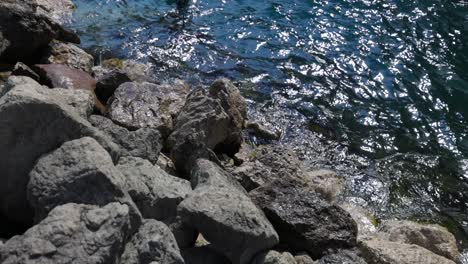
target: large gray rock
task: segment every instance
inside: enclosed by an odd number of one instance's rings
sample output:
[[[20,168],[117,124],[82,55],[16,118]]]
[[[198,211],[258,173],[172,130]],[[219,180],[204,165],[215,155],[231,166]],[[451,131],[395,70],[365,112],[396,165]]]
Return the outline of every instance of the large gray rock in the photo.
[[[118,202],[128,204],[132,218],[132,226],[137,227],[141,221],[141,217],[140,213],[124,188],[122,182],[123,176],[118,169],[114,167],[113,162],[109,154],[100,146],[96,140],[88,137],[79,139],[70,141],[65,143],[58,149],[40,158],[30,173],[30,180],[27,187],[27,196],[29,201],[35,212],[35,220],[42,220],[48,213],[48,212],[57,206],[68,203],[82,203],[102,206],[112,202]]]
[[[453,261],[438,255],[422,247],[412,244],[406,244],[397,242],[393,242],[377,239],[360,240],[359,247],[362,252],[364,259],[370,264],[456,264]]]
[[[452,234],[445,228],[439,225],[431,224],[420,224],[409,221],[386,221],[380,226],[381,236],[390,241],[411,244],[415,244],[425,248],[437,254],[445,257],[457,262],[459,259],[459,253],[456,240],[453,234]]]
[[[95,138],[111,155],[114,160],[118,158],[119,148],[99,131],[78,114],[76,110],[65,104],[63,99],[49,89],[44,88],[28,77],[19,77],[11,76],[4,96],[0,98],[0,146],[0,165],[1,177],[0,194],[0,210],[2,214],[7,216],[12,220],[28,224],[33,221],[33,212],[26,198],[26,186],[29,180],[29,173],[40,156],[54,150],[67,141],[88,136]]]
[[[72,68],[84,71],[88,73],[92,73],[92,68],[94,65],[94,60],[93,56],[87,53],[83,50],[76,46],[70,43],[65,43],[57,41],[52,41],[49,45],[42,59],[42,63],[47,64],[59,64],[66,65]],[[39,0],[42,1],[52,1],[50,0]]]
[[[79,43],[79,39],[77,35],[66,30],[57,22],[44,14],[39,10],[37,5],[34,0],[24,0],[20,1],[14,0],[2,0],[0,3],[0,61],[14,63],[18,61],[30,61],[36,59],[37,55],[40,54],[40,50],[46,47],[50,41],[54,39],[72,42]]]
[[[178,203],[183,201],[192,190],[189,182],[185,180],[170,175],[158,167],[153,165],[146,160],[134,157],[124,157],[119,160],[117,167],[124,175],[124,185],[126,189],[139,208],[144,218],[150,218],[160,220],[176,217]]]
[[[279,242],[278,235],[264,215],[255,205],[246,194],[242,187],[217,165],[207,160],[199,159],[192,171],[192,183],[195,189],[179,206],[178,214],[186,224],[194,227],[210,242],[212,247],[229,258],[234,263],[249,263],[256,254],[274,246]]]
[[[142,128],[135,131],[131,131],[114,123],[109,119],[102,116],[94,115],[89,118],[90,123],[92,124],[111,138],[114,142],[120,146],[122,151],[121,156],[130,156],[139,157],[150,161],[155,164],[159,159],[160,152],[163,146],[163,140],[158,130],[153,128]]]
[[[189,89],[187,85],[180,80],[171,85],[167,84],[159,85],[145,82],[139,83],[128,82],[123,84],[118,87],[113,96],[108,103],[109,107],[108,114],[110,118],[115,122],[130,129],[136,129],[146,127],[157,128],[164,135],[168,135],[173,127],[173,118],[175,118],[182,107]]]
[[[287,252],[280,252],[272,250],[269,251],[264,253],[259,254],[254,260],[251,264],[295,264],[297,263],[294,257],[291,253]]]
[[[292,179],[278,180],[254,190],[250,194],[254,201],[265,213],[268,218],[272,223],[279,235],[281,242],[287,244],[293,251],[307,251],[313,257],[317,258],[324,255],[328,251],[352,247],[356,244],[357,228],[356,224],[349,214],[341,208],[335,205],[331,205],[314,192],[307,188],[305,183]]]
[[[4,264],[42,264],[51,263],[64,264],[68,263],[81,264],[99,264],[116,263],[130,234],[130,218],[128,206],[117,203],[111,203],[101,208],[89,205],[69,204],[57,207],[42,221],[37,225],[32,227],[22,235],[14,237],[7,241],[4,246],[0,248],[0,262]]]
[[[317,264],[367,264],[367,262],[362,258],[359,255],[356,251],[350,250],[339,250],[341,251],[337,252],[327,255],[323,257],[319,260],[318,259]]]
[[[140,227],[137,233],[132,238],[130,242],[126,245],[125,250],[121,258],[120,264],[148,264],[153,263],[176,264],[185,264],[174,237],[169,228],[161,222],[152,219],[150,220],[145,220]]]

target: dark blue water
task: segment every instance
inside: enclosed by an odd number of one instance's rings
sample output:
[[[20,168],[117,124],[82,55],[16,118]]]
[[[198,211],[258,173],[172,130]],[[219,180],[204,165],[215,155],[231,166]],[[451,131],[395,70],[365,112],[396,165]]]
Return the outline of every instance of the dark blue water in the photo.
[[[252,116],[284,131],[283,143],[292,145],[310,162],[325,164],[327,155],[335,160],[329,166],[349,175],[350,185],[349,197],[373,208],[378,217],[401,217],[443,223],[462,238],[468,235],[468,2],[435,0],[416,1],[324,0],[257,1],[251,0],[193,0],[187,5],[177,5],[175,1],[138,0],[76,0],[77,8],[72,27],[80,33],[84,47],[97,56],[131,58],[152,64],[155,80],[176,76],[188,80],[193,84],[207,84],[219,76],[229,77],[236,81],[250,102]],[[346,169],[348,165],[356,170]]]

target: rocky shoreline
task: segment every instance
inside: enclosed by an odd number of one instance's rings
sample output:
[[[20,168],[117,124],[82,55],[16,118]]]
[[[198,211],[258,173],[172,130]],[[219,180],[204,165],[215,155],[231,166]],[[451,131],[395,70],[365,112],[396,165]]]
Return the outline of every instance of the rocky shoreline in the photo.
[[[279,134],[248,118],[246,102],[237,87],[227,79],[219,79],[208,87],[190,87],[181,79],[166,83],[148,82],[150,73],[145,65],[133,61],[113,59],[96,66],[93,57],[78,47],[79,37],[62,26],[61,21],[73,12],[73,2],[52,0],[3,0],[0,4],[0,174],[0,263],[170,263],[299,264],[312,263],[427,264],[460,263],[456,238],[442,226],[389,219],[378,224],[365,209],[339,199],[345,188],[345,179],[330,170],[307,169],[294,152],[278,143]],[[251,133],[267,144],[257,145],[249,141]]]

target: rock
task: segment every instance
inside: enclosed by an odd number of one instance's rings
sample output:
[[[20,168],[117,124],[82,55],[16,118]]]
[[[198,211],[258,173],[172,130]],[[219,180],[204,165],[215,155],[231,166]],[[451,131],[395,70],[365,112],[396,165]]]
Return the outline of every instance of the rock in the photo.
[[[41,220],[56,206],[68,203],[79,203],[103,206],[112,202],[118,202],[128,205],[130,210],[132,227],[138,227],[141,222],[141,217],[140,213],[124,188],[122,183],[123,175],[114,167],[113,162],[110,156],[99,144],[96,140],[88,137],[70,141],[65,143],[58,149],[40,158],[30,173],[30,178],[27,188],[27,194],[28,200],[35,211],[35,220]]]
[[[40,78],[39,75],[26,65],[24,63],[18,62],[14,67],[13,72],[12,70],[11,75],[16,76],[26,76],[31,78],[36,81],[39,81]]]
[[[156,128],[164,135],[168,135],[173,127],[173,119],[178,113],[188,91],[188,87],[181,82],[178,82],[173,85],[160,85],[145,82],[141,83],[125,83],[118,87],[113,96],[109,101],[109,117],[115,122],[130,129],[135,129],[147,127]]]
[[[357,252],[352,250],[340,250],[339,252],[330,254],[323,257],[319,260],[318,259],[317,264],[367,264],[367,262],[359,256]]]
[[[156,263],[179,264],[185,264],[174,237],[169,228],[161,222],[151,219],[149,220],[144,220],[137,233],[132,238],[130,242],[126,246],[120,262],[126,264],[145,264]]]
[[[231,264],[230,260],[215,251],[207,246],[202,247],[198,247],[185,249],[182,250],[182,254],[184,258],[185,264]]]
[[[189,182],[185,180],[169,175],[161,169],[152,165],[150,162],[136,157],[124,157],[119,160],[117,167],[124,175],[124,184],[126,189],[139,208],[144,218],[150,218],[160,220],[176,217],[178,203],[183,201],[192,190]]]
[[[92,73],[92,68],[94,64],[94,60],[93,56],[87,53],[83,50],[76,46],[70,43],[65,43],[57,41],[52,41],[49,45],[41,61],[42,63],[47,64],[56,64],[65,65],[71,68],[83,71],[88,73]],[[40,0],[43,1],[51,1],[49,0]]]
[[[30,225],[33,219],[33,212],[26,199],[26,187],[29,180],[29,173],[40,156],[54,150],[67,141],[88,136],[95,138],[111,155],[114,160],[118,158],[120,152],[118,147],[99,131],[93,127],[72,108],[64,103],[64,99],[60,97],[52,90],[43,87],[28,77],[21,77],[11,76],[5,90],[6,94],[0,98],[0,146],[0,178],[2,183],[0,187],[0,211],[2,215],[6,215],[12,220]]]
[[[281,242],[286,244],[294,251],[306,251],[313,257],[317,258],[322,256],[329,250],[334,250],[353,247],[356,243],[357,229],[356,223],[346,211],[335,205],[331,205],[309,189],[305,187],[305,183],[293,179],[285,180],[277,180],[267,185],[258,188],[251,192],[250,195],[255,203],[262,209],[275,228],[279,235]]]
[[[0,3],[0,61],[14,63],[18,61],[29,62],[36,60],[38,55],[42,49],[46,47],[50,41],[54,39],[76,43],[80,43],[78,35],[64,29],[61,25],[40,12],[36,3],[32,0],[25,0],[21,1],[13,0],[2,0]]]
[[[74,9],[75,9],[75,5],[73,4],[72,0],[35,0],[38,5],[38,7],[44,11],[47,16],[52,18],[58,22],[60,23],[69,20]]]
[[[203,89],[197,89],[190,94],[185,104],[177,118],[174,130],[168,139],[168,145],[171,150],[170,156],[178,170],[184,173],[188,173],[196,160],[199,158],[208,158],[212,156],[210,151],[225,141],[230,134],[230,118],[221,105],[219,100],[209,97]]]
[[[339,176],[333,171],[321,169],[319,170],[308,171],[304,174],[304,178],[307,184],[316,192],[322,195],[323,198],[330,202],[335,202],[337,198],[344,190],[345,186],[345,182],[343,178]]]
[[[248,121],[250,122],[246,122],[246,129],[252,134],[258,137],[262,138],[266,140],[279,140],[281,137],[281,132],[279,131],[271,131],[267,128],[260,124],[261,123],[256,122]]]
[[[316,264],[316,263],[307,253],[303,252],[301,252],[294,256],[295,260],[297,264]]]
[[[371,213],[365,209],[357,205],[349,203],[344,203],[339,206],[348,212],[356,223],[358,227],[358,238],[361,237],[371,235],[377,232],[376,224],[377,226],[377,221]]]
[[[243,187],[249,192],[259,187],[264,185],[274,179],[271,175],[271,169],[267,167],[257,160],[253,162],[246,162],[242,164],[242,165],[238,167],[234,167],[230,172]]]
[[[58,88],[50,89],[49,93],[54,96],[58,98],[63,98],[62,101],[65,104],[70,106],[74,108],[77,113],[82,117],[86,119],[92,114],[94,107],[94,96],[91,91],[83,90],[74,90]]]
[[[285,252],[282,253],[272,250],[269,251],[264,253],[259,254],[254,260],[251,264],[297,264],[297,263],[294,257],[291,253]]]
[[[79,89],[88,90],[94,92],[96,85],[95,79],[85,72],[83,71],[71,68],[65,65],[57,64],[38,64],[33,66],[37,71],[41,77],[42,82],[46,85],[52,88],[56,88]]]
[[[122,84],[127,82],[131,82],[131,80],[126,73],[119,71],[112,71],[104,75],[97,80],[96,89],[96,94],[98,98],[103,104],[107,104],[107,102],[112,96],[117,88]]]
[[[431,224],[424,225],[409,221],[385,221],[380,227],[380,231],[384,233],[383,235],[385,239],[390,241],[417,245],[427,249],[437,254],[457,262],[459,261],[459,254],[456,240],[453,234],[443,227],[439,225]]]
[[[116,263],[127,239],[130,234],[130,219],[128,206],[117,203],[111,203],[101,208],[89,205],[69,204],[57,207],[42,221],[28,230],[22,235],[14,237],[7,241],[4,246],[0,248],[0,262],[4,264],[51,263],[63,264],[67,263],[86,264],[95,264]]]
[[[174,164],[171,159],[162,153],[160,153],[157,163],[157,167],[158,166],[163,170],[169,174],[172,175],[176,176],[178,175]]]
[[[123,60],[114,58],[112,59],[104,60],[100,66],[93,67],[93,72],[95,77],[99,79],[100,77],[113,71],[119,71],[123,72],[128,75],[131,80],[135,82],[141,82],[148,81],[151,79],[147,76],[151,74],[151,68],[149,64],[144,64],[136,61],[130,60]]]
[[[178,215],[177,217],[170,219],[166,219],[162,221],[169,227],[175,238],[179,247],[179,248],[183,249],[186,248],[190,248],[194,246],[196,241],[199,234],[197,230],[196,230],[192,227],[184,223],[181,218]]]
[[[199,159],[192,171],[192,184],[196,189],[179,205],[178,212],[184,223],[197,229],[211,244],[213,248],[230,259],[234,264],[241,263],[249,263],[256,254],[274,246],[279,242],[277,234],[262,212],[255,206],[238,183],[231,179],[229,175],[214,163],[207,160]]]
[[[146,159],[155,164],[159,159],[160,152],[162,148],[162,138],[158,130],[150,128],[142,128],[135,131],[130,131],[113,123],[111,120],[102,116],[94,115],[89,118],[90,123],[109,136],[114,142],[120,146],[122,151],[121,156],[132,156]]]
[[[456,264],[453,261],[438,255],[422,247],[412,244],[402,244],[404,243],[386,241],[378,239],[360,240],[359,247],[362,252],[364,259],[370,264]]]

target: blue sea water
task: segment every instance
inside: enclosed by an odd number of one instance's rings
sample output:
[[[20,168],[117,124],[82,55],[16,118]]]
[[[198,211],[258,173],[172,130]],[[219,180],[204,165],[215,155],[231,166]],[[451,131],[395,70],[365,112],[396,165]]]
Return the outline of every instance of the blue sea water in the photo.
[[[252,115],[285,132],[282,141],[298,148],[306,159],[314,161],[315,142],[338,142],[343,155],[357,157],[359,165],[353,165],[357,172],[349,173],[350,197],[372,207],[377,216],[383,218],[396,217],[443,223],[456,233],[465,249],[468,235],[468,1],[436,0],[263,0],[191,0],[186,5],[168,0],[75,0],[77,8],[70,26],[79,33],[84,48],[101,58],[130,58],[153,64],[154,78],[180,77],[194,85],[208,84],[220,75],[235,80],[250,103]],[[329,166],[347,172],[337,164],[340,159]]]

